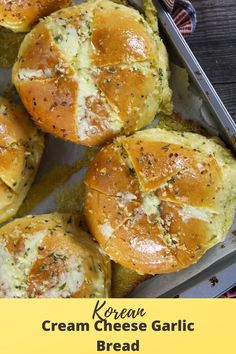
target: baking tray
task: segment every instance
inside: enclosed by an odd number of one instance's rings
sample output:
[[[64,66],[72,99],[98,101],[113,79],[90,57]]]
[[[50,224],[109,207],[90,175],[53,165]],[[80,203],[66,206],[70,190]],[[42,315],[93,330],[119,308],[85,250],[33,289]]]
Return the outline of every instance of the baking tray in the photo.
[[[235,123],[216,92],[188,45],[184,38],[179,31],[172,18],[160,1],[153,0],[158,12],[159,23],[165,36],[168,40],[167,46],[171,45],[175,51],[184,66],[187,70],[190,77],[201,94],[201,96],[207,104],[212,117],[216,124],[222,140],[236,153],[236,127]]]
[[[132,295],[134,297],[146,296],[151,297],[174,297],[195,298],[218,297],[231,288],[236,285],[236,253],[235,249],[227,254],[222,253],[222,257],[216,257],[216,261],[204,269],[205,260],[209,257],[214,258],[214,253],[220,253],[220,249],[225,244],[216,246],[205,255],[197,264],[177,273],[173,274],[157,276],[154,278],[145,282],[135,289]],[[158,12],[159,25],[162,37],[170,55],[170,58],[187,70],[190,79],[193,84],[206,105],[210,118],[213,121],[219,136],[234,153],[236,152],[236,127],[235,123],[207,77],[185,40],[179,31],[172,18],[161,1],[153,0]],[[230,232],[226,239],[226,243],[230,243],[230,237],[233,245],[235,242],[234,231],[236,227],[235,221]],[[141,3],[136,2],[140,8]]]
[[[174,289],[162,295],[161,297],[190,298],[213,298],[220,297],[235,286],[236,286],[236,263],[234,263],[235,259],[229,258],[228,260],[224,259],[222,263],[216,264],[208,269],[204,271],[204,277],[201,273],[199,276],[194,277],[185,283]]]
[[[192,92],[186,101],[190,100],[191,107],[191,98],[195,97],[194,105],[201,103],[200,116],[196,120],[203,119],[202,123],[206,123],[214,132],[218,134],[233,151],[236,151],[234,143],[235,142],[236,128],[234,123],[191,51],[175,25],[171,17],[159,1],[154,1],[157,8],[162,36],[169,52],[172,63],[172,82],[175,75],[180,71],[183,75],[188,72]],[[215,289],[219,286],[211,287],[208,280],[213,274],[217,276],[218,272],[227,271],[227,278],[233,285],[236,280],[236,274],[235,269],[232,265],[236,256],[236,246],[235,237],[231,231],[223,245],[221,244],[208,251],[206,255],[195,265],[176,273],[158,276],[144,282],[131,294],[131,297],[171,297],[182,294],[186,297],[212,297],[217,296],[229,287],[229,282],[222,286],[226,289],[216,292]],[[36,186],[51,170],[59,165],[70,165],[75,163],[83,156],[84,147],[66,142],[49,136],[47,140],[47,144],[36,180]],[[26,214],[38,214],[52,212],[58,209],[56,198],[59,187],[53,190],[32,209],[28,210]],[[83,179],[86,169],[84,168],[70,175],[63,184],[63,188],[69,188],[79,181]],[[0,69],[0,95],[10,78],[10,70]],[[231,230],[236,230],[235,223]],[[82,1],[74,1],[79,4]],[[191,112],[195,115],[195,111]]]

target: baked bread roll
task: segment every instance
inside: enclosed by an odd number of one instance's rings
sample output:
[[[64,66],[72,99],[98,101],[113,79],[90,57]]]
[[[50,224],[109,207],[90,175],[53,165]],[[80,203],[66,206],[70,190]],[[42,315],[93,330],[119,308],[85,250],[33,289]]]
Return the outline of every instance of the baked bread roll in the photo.
[[[35,1],[21,0],[8,1],[4,0],[0,0],[0,25],[9,29],[16,32],[26,32],[30,30],[33,24],[43,17],[48,15],[53,12],[70,4],[73,0],[39,0]]]
[[[105,0],[98,0],[58,11],[39,23],[25,38],[20,49],[18,59],[13,70],[13,81],[25,106],[39,126],[44,130],[56,136],[79,144],[91,146],[103,143],[122,133],[126,135],[147,125],[158,112],[172,113],[171,92],[168,85],[168,59],[166,50],[161,39],[139,13],[134,9]]]
[[[195,263],[209,248],[224,240],[233,220],[236,198],[236,162],[229,150],[213,139],[208,139],[198,134],[169,131],[157,128],[138,132],[132,136],[119,138],[114,143],[103,148],[95,157],[91,163],[85,178],[86,189],[85,212],[87,223],[91,232],[96,238],[110,258],[123,266],[141,273],[153,274],[173,272]]]
[[[4,98],[0,97],[0,223],[5,221],[14,215],[15,215],[26,195],[32,183],[38,168],[44,147],[44,136],[36,128],[32,123],[24,109],[17,105],[16,105]]]
[[[90,236],[79,227],[79,220],[76,215],[62,214],[55,213],[46,215],[30,216],[18,219],[6,225],[0,229],[0,297],[16,297],[21,298],[48,297],[108,297],[110,290],[110,262]]]

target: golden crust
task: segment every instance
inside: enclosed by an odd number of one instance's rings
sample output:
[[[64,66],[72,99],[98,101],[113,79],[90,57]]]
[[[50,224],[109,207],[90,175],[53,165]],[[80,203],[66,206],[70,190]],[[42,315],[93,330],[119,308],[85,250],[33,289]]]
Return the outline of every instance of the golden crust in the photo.
[[[98,0],[58,11],[39,23],[25,38],[21,46],[16,64],[13,69],[13,81],[25,106],[32,116],[42,129],[58,137],[88,146],[102,144],[123,133],[128,134],[148,124],[155,116],[157,112],[162,111],[169,114],[172,110],[171,93],[168,84],[168,60],[166,50],[161,40],[138,12],[130,8],[105,0]],[[116,15],[117,21],[113,20]]]
[[[147,31],[140,18],[134,20],[136,15],[134,11],[130,10],[128,12],[126,7],[116,6],[111,2],[103,1],[94,9],[93,30],[91,38],[94,49],[93,54],[93,61],[95,65],[99,67],[103,66],[119,64],[130,64],[131,62],[144,61],[153,58],[156,54],[155,52],[156,48],[154,40]]]
[[[73,117],[75,110],[74,101],[75,103],[75,95],[76,83],[68,78],[67,79],[61,78],[52,78],[45,80],[43,86],[40,80],[21,82],[19,85],[22,95],[22,101],[30,114],[33,116],[36,123],[41,129],[57,136],[60,136],[66,140],[68,140],[76,142],[77,138],[74,132],[75,130],[75,124]],[[40,118],[45,116],[45,119]]]
[[[133,170],[129,168],[122,157],[120,149],[115,145],[109,145],[100,150],[100,152],[95,157],[89,167],[85,177],[85,184],[89,186],[89,187],[105,194],[113,196],[120,192],[133,193],[138,197],[139,191],[139,187],[138,180],[134,178],[132,174]],[[107,182],[108,177],[110,182],[108,185]]]
[[[195,218],[190,218],[185,220],[181,217],[181,213],[183,213],[183,207],[180,205],[168,202],[162,202],[160,210],[160,215],[165,224],[169,224],[170,235],[177,235],[178,241],[177,243],[173,242],[174,241],[170,242],[169,248],[176,257],[179,263],[184,266],[196,262],[205,252],[211,244],[211,237],[213,236],[209,227],[208,222]]]
[[[19,179],[25,167],[25,147],[21,146],[16,147],[0,148],[0,159],[1,163],[0,168],[0,177],[3,182],[14,191],[17,187],[17,183],[16,183]]]
[[[58,63],[58,57],[60,53],[56,46],[51,42],[51,38],[49,30],[45,26],[42,21],[36,26],[34,30],[30,32],[27,36],[27,41],[22,43],[18,57],[18,62],[16,65],[16,70],[18,64],[21,69],[30,69],[39,70],[54,69],[56,64]]]
[[[135,270],[141,274],[150,274],[163,273],[178,270],[179,265],[175,256],[170,250],[166,242],[162,237],[160,228],[155,219],[150,221],[144,213],[135,215],[125,223],[120,228],[115,231],[104,247],[105,252],[111,256],[117,262],[128,268]]]
[[[28,116],[24,109],[14,104],[8,100],[0,96],[0,147],[5,148],[11,145],[16,144],[19,142],[26,142],[30,136],[35,133],[35,128],[29,120]]]
[[[99,89],[105,94],[109,103],[119,111],[119,116],[123,122],[123,128],[125,133],[133,132],[135,126],[133,125],[142,127],[149,123],[150,121],[155,115],[158,110],[159,102],[157,93],[155,93],[156,89],[156,71],[148,67],[147,69],[142,71],[139,66],[134,66],[130,68],[116,67],[112,67],[101,68],[94,76]]]
[[[33,125],[24,109],[12,103],[4,98],[0,97],[0,183],[1,196],[0,201],[0,222],[3,222],[14,215],[17,211],[28,191],[36,173],[43,152],[44,144],[44,138]]]
[[[102,224],[104,229],[106,228],[106,223],[109,219],[108,228],[108,235],[110,230],[114,231],[120,228],[133,214],[135,210],[139,207],[139,203],[132,200],[127,202],[123,202],[122,197],[110,197],[100,192],[93,190],[86,189],[86,196],[87,194],[85,205],[86,214],[89,215],[90,223],[90,230],[93,235],[98,235],[97,241],[103,246],[105,246],[106,240],[100,231]]]
[[[187,203],[199,207],[206,207],[211,208],[216,202],[214,198],[218,188],[220,188],[220,181],[222,177],[220,169],[214,157],[210,155],[204,155],[195,149],[195,151],[177,144],[166,144],[166,142],[160,142],[148,140],[141,140],[135,137],[127,140],[124,145],[130,159],[137,173],[140,182],[144,190],[154,190],[158,189],[158,196],[174,202]],[[166,184],[169,180],[170,184]]]
[[[0,266],[1,279],[0,290],[0,297],[95,297],[107,297],[110,293],[110,261],[101,251],[99,247],[92,239],[89,235],[80,228],[78,216],[66,214],[55,214],[57,213],[35,216],[30,216],[13,221],[0,229],[0,243],[1,253],[5,255],[4,260]]]
[[[41,129],[45,130],[54,135],[59,136],[72,141],[76,141],[75,130],[75,122],[73,118],[76,110],[75,105],[76,98],[75,94],[78,84],[73,80],[74,70],[66,66],[67,78],[54,70],[59,61],[63,67],[63,58],[56,46],[52,44],[50,34],[44,24],[40,23],[28,36],[28,41],[22,45],[19,54],[19,62],[14,65],[13,74],[15,78],[15,83],[20,91],[22,100],[29,113],[34,117],[35,122],[39,125]],[[27,73],[36,72],[42,73],[44,78],[36,78],[28,80],[20,80],[25,71]],[[21,70],[21,75],[17,74],[20,66]]]
[[[31,2],[27,0],[13,0],[15,1],[0,0],[0,25],[4,27],[8,28],[16,32],[25,32],[29,31],[33,24],[43,17],[48,15],[53,12],[70,4],[73,0],[39,0]]]
[[[167,273],[181,269],[197,261],[210,247],[223,240],[232,222],[236,200],[236,183],[235,179],[236,163],[230,152],[214,140],[192,133],[180,133],[157,128],[139,132],[127,138],[122,137],[112,144],[102,149],[90,164],[85,181],[86,186],[85,213],[88,227],[109,256],[116,262],[127,268],[134,270],[142,274]],[[117,178],[113,170],[119,171]]]

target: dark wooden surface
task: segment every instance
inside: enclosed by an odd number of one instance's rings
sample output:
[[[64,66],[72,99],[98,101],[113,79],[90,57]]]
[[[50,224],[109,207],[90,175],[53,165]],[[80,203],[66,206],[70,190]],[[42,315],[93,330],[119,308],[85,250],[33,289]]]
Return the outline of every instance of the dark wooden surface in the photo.
[[[198,21],[197,28],[193,35],[187,40],[190,46],[207,75],[227,108],[236,122],[236,0],[191,0],[197,11]]]

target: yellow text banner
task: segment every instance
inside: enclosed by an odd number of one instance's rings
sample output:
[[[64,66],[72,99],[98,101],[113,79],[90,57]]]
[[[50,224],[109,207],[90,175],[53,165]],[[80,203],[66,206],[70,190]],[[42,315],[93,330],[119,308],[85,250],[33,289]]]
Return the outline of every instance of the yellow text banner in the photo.
[[[235,300],[219,299],[121,299],[96,300],[92,299],[67,299],[59,300],[55,299],[25,300],[16,299],[12,300],[0,299],[0,353],[5,354],[79,354],[112,353],[171,354],[222,354],[229,350],[235,350],[235,328],[236,304]]]

